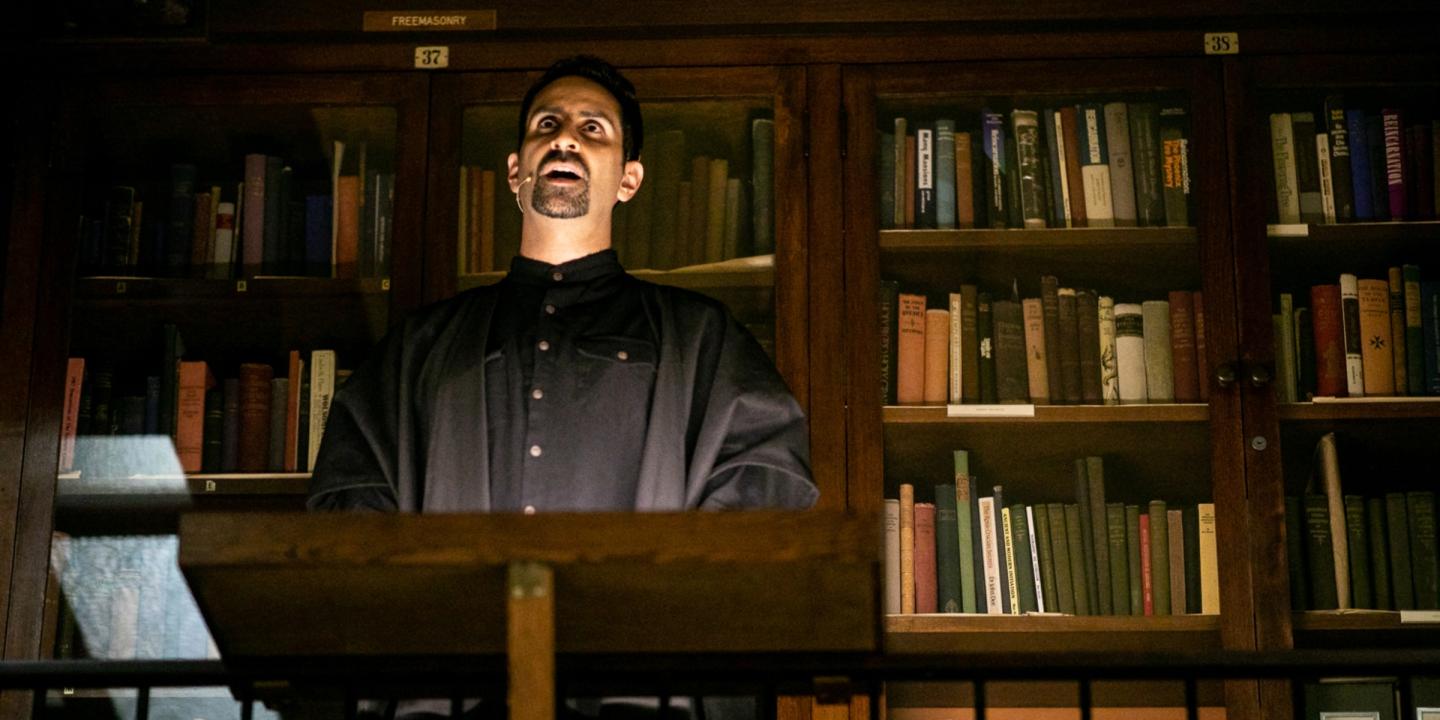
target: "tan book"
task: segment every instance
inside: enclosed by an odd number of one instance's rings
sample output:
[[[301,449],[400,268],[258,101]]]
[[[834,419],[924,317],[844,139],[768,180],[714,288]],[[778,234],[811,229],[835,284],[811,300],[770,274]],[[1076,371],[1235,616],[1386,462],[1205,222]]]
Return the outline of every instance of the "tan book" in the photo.
[[[1315,474],[1310,479],[1306,494],[1321,494],[1325,495],[1329,518],[1334,570],[1339,609],[1351,609],[1350,565],[1346,519],[1335,434],[1331,432],[1322,436],[1316,446],[1313,466]]]
[[[926,300],[923,295],[900,293],[899,298],[897,345],[897,382],[896,403],[902,405],[923,403],[925,395],[925,364]]]
[[[204,361],[183,361],[179,362],[179,379],[177,387],[177,417],[175,446],[183,470],[188,473],[200,472],[202,467],[205,403],[206,391],[215,385],[215,379]]]
[[[58,469],[59,473],[67,473],[75,468],[75,452],[81,394],[83,387],[85,359],[80,357],[70,357],[67,362],[66,380],[59,455]]]
[[[975,204],[973,180],[972,137],[969,132],[955,132],[955,177],[957,224],[962,229],[975,227]]]
[[[900,489],[900,560],[901,614],[915,614],[916,604],[914,561],[915,536],[914,513],[914,493],[912,484],[901,484]]]
[[[1185,551],[1182,510],[1167,509],[1169,545],[1170,597],[1172,615],[1182,615],[1186,614],[1187,600],[1185,578]]]
[[[1202,614],[1218,614],[1220,610],[1220,592],[1218,576],[1218,549],[1216,529],[1215,507],[1213,503],[1200,503],[1197,508],[1199,540],[1200,584]]]
[[[1389,284],[1387,280],[1371,279],[1358,279],[1359,323],[1363,372],[1364,392],[1366,396],[1393,395],[1395,391],[1395,384],[1391,338],[1391,321],[1389,305]]]
[[[938,405],[946,403],[948,398],[948,363],[950,340],[949,332],[950,314],[948,310],[940,309],[926,309],[925,315],[924,379],[923,400],[925,404]]]
[[[310,369],[310,379],[308,457],[307,467],[314,468],[322,440],[337,382],[336,354],[334,350],[315,350],[311,352]]]
[[[947,403],[952,404],[960,404],[964,401],[962,396],[964,368],[963,357],[962,332],[963,294],[958,293],[949,293],[948,299],[949,307],[949,323],[948,334],[949,364],[948,373],[949,377]]]
[[[1049,404],[1050,396],[1042,301],[1038,298],[1031,298],[1022,300],[1029,396],[1033,404]]]
[[[1119,382],[1118,356],[1115,315],[1115,303],[1112,297],[1100,296],[1097,300],[1097,319],[1099,324],[1100,362],[1102,403],[1107,404],[1120,404]]]
[[[704,255],[701,262],[708,263],[718,262],[724,258],[725,225],[729,164],[726,158],[713,158],[709,162],[707,189]]]

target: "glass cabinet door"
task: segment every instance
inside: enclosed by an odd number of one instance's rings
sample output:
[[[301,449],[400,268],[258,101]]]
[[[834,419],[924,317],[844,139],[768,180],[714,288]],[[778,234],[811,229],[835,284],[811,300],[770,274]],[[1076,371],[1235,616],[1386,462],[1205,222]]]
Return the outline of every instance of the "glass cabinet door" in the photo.
[[[334,390],[419,294],[419,187],[423,181],[424,79],[399,76],[212,77],[101,81],[78,88],[67,99],[64,143],[69,186],[60,226],[46,230],[73,274],[69,293],[46,321],[69,331],[62,337],[50,386],[64,397],[53,427],[61,428],[55,472],[51,588],[41,652],[56,658],[153,659],[216,657],[217,651],[176,564],[176,524],[181,511],[303,509],[309,474]],[[150,704],[181,703],[187,712],[222,702],[179,691],[155,696]],[[133,702],[133,698],[55,695],[50,704]]]

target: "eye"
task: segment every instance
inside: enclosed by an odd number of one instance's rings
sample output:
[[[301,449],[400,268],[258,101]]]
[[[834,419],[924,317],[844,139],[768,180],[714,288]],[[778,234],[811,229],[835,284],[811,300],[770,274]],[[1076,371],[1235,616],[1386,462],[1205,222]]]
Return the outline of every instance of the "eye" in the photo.
[[[557,121],[552,117],[547,116],[539,119],[536,124],[537,129],[545,130],[552,129],[557,126]]]
[[[604,129],[602,125],[595,121],[589,121],[582,128],[587,132],[598,134],[603,133]]]

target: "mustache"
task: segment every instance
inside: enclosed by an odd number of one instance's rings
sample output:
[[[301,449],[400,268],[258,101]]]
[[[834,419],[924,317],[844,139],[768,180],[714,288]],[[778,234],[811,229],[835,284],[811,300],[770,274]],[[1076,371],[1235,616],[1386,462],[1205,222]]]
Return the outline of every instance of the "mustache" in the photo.
[[[589,173],[588,165],[580,154],[571,151],[560,149],[553,149],[543,155],[537,167],[543,167],[552,162],[561,162],[572,163],[579,166],[584,172],[586,180],[588,179]]]

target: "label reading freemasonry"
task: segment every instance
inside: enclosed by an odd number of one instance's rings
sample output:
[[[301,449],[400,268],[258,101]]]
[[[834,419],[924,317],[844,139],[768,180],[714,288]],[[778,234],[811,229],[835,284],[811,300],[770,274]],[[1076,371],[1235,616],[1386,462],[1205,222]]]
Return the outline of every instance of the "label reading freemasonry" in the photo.
[[[497,14],[495,10],[412,10],[408,11],[365,11],[363,19],[363,32],[425,32],[448,31],[475,31],[496,30]]]

